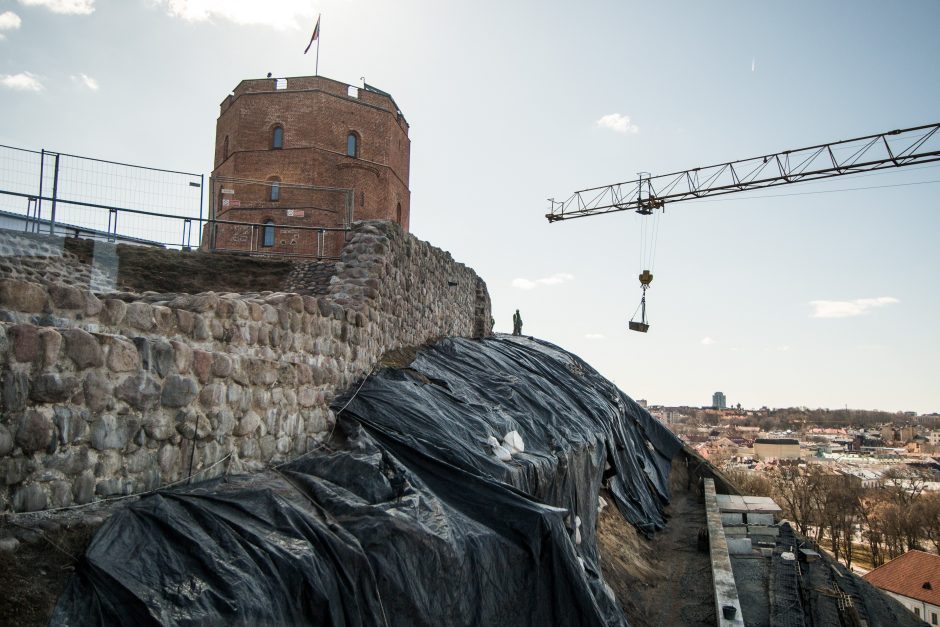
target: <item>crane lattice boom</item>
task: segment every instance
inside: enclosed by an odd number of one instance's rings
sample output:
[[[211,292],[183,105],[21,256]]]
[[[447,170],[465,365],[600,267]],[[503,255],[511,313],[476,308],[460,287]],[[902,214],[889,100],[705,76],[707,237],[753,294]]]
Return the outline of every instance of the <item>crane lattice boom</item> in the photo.
[[[940,124],[932,124],[824,144],[657,176],[641,176],[636,180],[577,191],[565,201],[550,199],[551,207],[546,217],[550,222],[628,210],[649,213],[667,203],[834,177],[843,175],[926,163],[940,160]]]

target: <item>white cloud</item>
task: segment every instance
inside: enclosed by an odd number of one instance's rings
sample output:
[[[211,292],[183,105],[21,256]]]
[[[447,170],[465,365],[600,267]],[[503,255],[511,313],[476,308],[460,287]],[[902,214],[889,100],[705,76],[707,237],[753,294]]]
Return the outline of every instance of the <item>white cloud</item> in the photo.
[[[30,91],[37,92],[41,91],[45,88],[36,76],[28,72],[23,72],[13,75],[0,75],[0,85],[7,88],[19,91]]]
[[[205,21],[217,18],[241,25],[261,25],[280,29],[309,26],[312,32],[315,14],[309,0],[267,0],[263,2],[256,0],[152,0],[158,5],[165,6],[168,14],[191,22]]]
[[[83,73],[76,75],[72,75],[71,78],[74,82],[78,83],[92,91],[98,91],[99,87],[97,80]]]
[[[585,339],[592,340],[601,340],[606,339],[606,336],[602,334],[594,333],[590,333],[585,335]]]
[[[19,0],[20,4],[27,6],[41,6],[46,8],[55,13],[63,14],[82,15],[87,15],[93,13],[95,9],[94,4],[96,0]]]
[[[791,347],[788,345],[780,345],[776,347],[777,350],[781,352],[786,352],[790,351]]]
[[[597,120],[596,125],[603,128],[607,128],[620,133],[628,134],[635,134],[639,132],[639,127],[631,123],[629,116],[622,115],[618,113],[614,113],[603,116]]]
[[[712,345],[716,343],[714,339],[711,338],[706,336],[701,340],[701,344],[706,345]]]
[[[567,273],[558,273],[547,277],[531,280],[524,278],[517,278],[512,281],[512,286],[519,289],[527,290],[531,290],[541,286],[548,286],[560,284],[574,279],[574,275]]]
[[[15,30],[20,28],[22,22],[19,16],[11,11],[6,11],[0,14],[0,31]],[[0,39],[5,37],[1,32],[0,34]]]
[[[859,299],[848,301],[831,301],[825,300],[811,301],[810,304],[815,309],[811,317],[818,318],[838,318],[853,317],[865,314],[871,309],[881,307],[886,305],[900,303],[897,298],[884,296],[884,297]]]

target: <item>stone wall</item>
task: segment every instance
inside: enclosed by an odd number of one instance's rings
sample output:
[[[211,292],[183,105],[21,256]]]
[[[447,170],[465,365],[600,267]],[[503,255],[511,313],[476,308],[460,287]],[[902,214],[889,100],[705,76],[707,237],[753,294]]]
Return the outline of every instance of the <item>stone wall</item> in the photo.
[[[31,511],[91,502],[95,499],[150,490],[197,473],[200,480],[229,471],[250,471],[299,455],[319,443],[335,422],[329,404],[335,395],[367,374],[386,351],[423,344],[442,336],[482,336],[489,333],[490,303],[484,282],[469,268],[454,261],[449,254],[404,233],[396,223],[358,222],[324,296],[278,292],[175,294],[98,293],[59,282],[34,283],[13,278],[0,278],[0,408],[0,511]],[[55,282],[69,273],[52,273]]]

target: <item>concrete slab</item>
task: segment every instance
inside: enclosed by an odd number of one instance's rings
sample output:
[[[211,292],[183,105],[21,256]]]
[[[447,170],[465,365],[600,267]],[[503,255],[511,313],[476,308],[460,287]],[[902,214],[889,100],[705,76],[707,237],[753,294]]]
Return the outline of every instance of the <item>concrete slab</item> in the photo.
[[[780,507],[776,504],[772,498],[768,497],[761,497],[745,496],[747,497],[742,497],[748,508],[748,512],[765,513],[777,513],[782,511]]]
[[[720,512],[739,512],[743,513],[748,511],[747,506],[742,497],[735,495],[716,495],[716,501]]]
[[[779,535],[779,528],[774,526],[760,525],[747,525],[748,535],[770,536],[775,537]]]
[[[747,526],[743,525],[738,526],[725,526],[724,529],[725,535],[728,537],[747,537]]]
[[[751,539],[746,537],[740,538],[735,537],[733,538],[726,538],[728,549],[730,555],[742,555],[751,554],[753,550]]]
[[[774,519],[774,515],[769,513],[762,513],[749,511],[746,516],[748,524],[763,525],[773,525],[775,521]]]
[[[737,513],[721,512],[721,520],[723,525],[740,525],[744,523],[744,515],[741,513]]]

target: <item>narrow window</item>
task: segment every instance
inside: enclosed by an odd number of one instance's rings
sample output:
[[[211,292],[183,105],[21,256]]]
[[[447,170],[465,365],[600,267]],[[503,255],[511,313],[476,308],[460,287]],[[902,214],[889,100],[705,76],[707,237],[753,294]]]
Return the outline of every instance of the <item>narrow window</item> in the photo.
[[[270,201],[278,201],[280,193],[279,194],[280,186],[279,181],[272,181],[270,188]]]
[[[363,207],[364,207],[365,201],[365,197],[364,192],[361,192],[360,201],[360,206]]]
[[[399,201],[397,204],[396,216],[396,220],[400,225],[402,222],[402,209],[401,204]]]
[[[347,155],[354,158],[358,157],[358,139],[356,134],[351,132],[347,137]]]
[[[275,229],[273,220],[267,219],[264,223],[262,235],[262,246],[267,247],[272,247],[275,243]]]
[[[223,161],[227,159],[229,155],[229,138],[227,135],[224,139],[223,144]]]
[[[283,127],[279,126],[275,126],[273,130],[272,143],[272,148],[277,149],[283,148]]]

